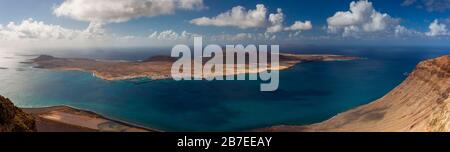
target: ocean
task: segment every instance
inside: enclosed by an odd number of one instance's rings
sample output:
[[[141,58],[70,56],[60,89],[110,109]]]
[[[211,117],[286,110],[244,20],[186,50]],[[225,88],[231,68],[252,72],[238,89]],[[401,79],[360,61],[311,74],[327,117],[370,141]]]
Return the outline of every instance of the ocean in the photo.
[[[183,81],[138,79],[122,81],[107,81],[94,77],[91,73],[72,71],[58,71],[32,68],[31,65],[23,63],[39,54],[47,54],[59,57],[80,57],[102,59],[142,60],[153,55],[162,54],[168,54],[170,49],[124,49],[110,50],[106,49],[82,51],[69,50],[61,51],[30,51],[26,53],[15,53],[11,51],[0,50],[0,94],[11,99],[18,107],[43,107],[59,105],[66,105],[95,112],[108,117],[152,128],[168,131],[242,131],[282,124],[299,125],[321,122],[337,114],[375,100],[383,96],[403,81],[409,72],[422,60],[450,54],[450,48],[412,47],[327,47],[309,46],[303,47],[282,48],[280,52],[318,54],[336,54],[362,57],[364,59],[351,61],[313,62],[299,64],[288,70],[280,71],[280,85],[278,90],[274,92],[259,92],[260,81]]]

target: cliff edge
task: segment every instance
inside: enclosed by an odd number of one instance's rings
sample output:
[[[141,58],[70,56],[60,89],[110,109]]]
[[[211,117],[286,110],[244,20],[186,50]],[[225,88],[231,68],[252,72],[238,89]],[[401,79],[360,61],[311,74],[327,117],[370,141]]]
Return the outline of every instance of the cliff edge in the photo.
[[[30,115],[25,113],[20,109],[14,106],[12,102],[8,99],[2,96],[0,96],[0,132],[32,132],[36,131],[35,123],[34,118]]]
[[[325,131],[323,132],[347,131],[392,132],[449,132],[450,130],[450,56],[446,55],[438,58],[424,61],[418,64],[415,70],[410,74],[406,80],[393,90],[383,97],[373,102],[340,114],[326,121],[312,125],[302,126],[278,126],[256,130],[259,131],[291,131],[295,132],[300,131]]]

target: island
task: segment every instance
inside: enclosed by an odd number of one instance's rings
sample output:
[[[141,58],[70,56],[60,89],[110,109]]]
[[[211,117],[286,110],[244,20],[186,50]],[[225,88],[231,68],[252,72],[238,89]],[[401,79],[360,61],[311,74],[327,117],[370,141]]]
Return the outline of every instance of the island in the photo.
[[[178,59],[167,56],[154,56],[142,61],[105,60],[72,58],[59,58],[47,55],[42,55],[34,59],[32,59],[30,63],[34,64],[36,69],[37,68],[70,71],[79,71],[90,72],[97,77],[106,80],[123,80],[139,78],[149,78],[154,80],[167,79],[171,78],[171,70],[173,63]],[[283,70],[288,69],[299,63],[318,61],[345,61],[359,59],[358,57],[335,55],[305,55],[281,53],[279,56],[279,67],[270,67],[267,69],[256,71],[248,70],[249,61],[246,64],[246,71],[240,71],[237,70],[235,74],[253,73],[258,73],[267,70]],[[223,64],[225,70],[227,70],[225,64]]]

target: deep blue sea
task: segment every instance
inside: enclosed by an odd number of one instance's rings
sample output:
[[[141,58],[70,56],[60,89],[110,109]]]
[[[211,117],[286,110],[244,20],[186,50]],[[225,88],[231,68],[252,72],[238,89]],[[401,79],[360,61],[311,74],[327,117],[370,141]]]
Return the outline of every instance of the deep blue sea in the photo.
[[[47,54],[59,57],[82,57],[106,59],[141,60],[153,55],[170,53],[159,49],[105,49],[81,51],[73,50],[57,51],[44,50],[30,51],[26,53],[17,53],[13,51],[0,50],[0,94],[9,98],[19,107],[42,107],[58,105],[67,105],[96,112],[109,117],[153,128],[169,131],[241,131],[280,124],[293,124],[297,125],[315,123],[328,119],[337,114],[358,106],[368,103],[381,97],[403,81],[406,77],[404,73],[411,72],[419,61],[450,53],[450,48],[408,47],[323,47],[311,46],[305,47],[282,48],[282,52],[308,53],[321,54],[326,53],[357,56],[365,58],[361,60],[330,62],[316,62],[300,64],[293,68],[280,73],[280,88],[275,92],[259,92],[260,81],[184,81],[160,80],[154,81],[145,79],[121,81],[107,81],[94,77],[90,73],[70,71],[57,71],[42,69],[34,69],[28,64],[19,63],[35,57],[29,55]]]

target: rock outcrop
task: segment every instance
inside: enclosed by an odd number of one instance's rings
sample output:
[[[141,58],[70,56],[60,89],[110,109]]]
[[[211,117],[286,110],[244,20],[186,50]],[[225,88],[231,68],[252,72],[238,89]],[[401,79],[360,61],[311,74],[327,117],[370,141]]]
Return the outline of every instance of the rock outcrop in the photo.
[[[347,131],[392,132],[408,132],[412,131],[417,132],[450,132],[450,126],[450,56],[447,55],[434,59],[424,61],[418,64],[416,68],[408,77],[405,81],[385,96],[371,103],[348,111],[340,114],[326,121],[316,124],[304,126],[278,126],[257,130],[261,131]]]
[[[14,105],[9,99],[5,98],[2,96],[0,96],[0,132],[32,132],[36,131],[35,122],[34,118],[31,115],[27,114],[20,109],[14,106]]]

